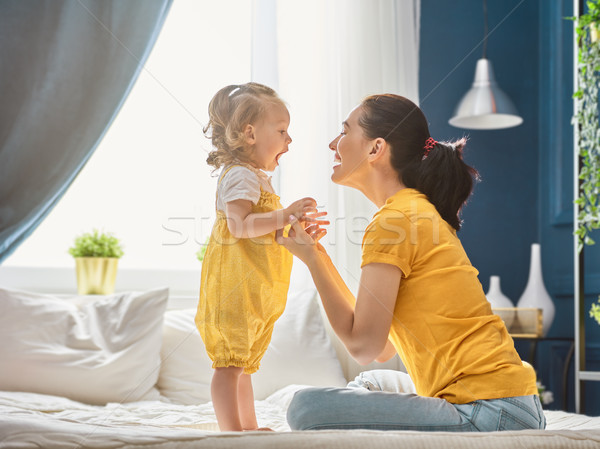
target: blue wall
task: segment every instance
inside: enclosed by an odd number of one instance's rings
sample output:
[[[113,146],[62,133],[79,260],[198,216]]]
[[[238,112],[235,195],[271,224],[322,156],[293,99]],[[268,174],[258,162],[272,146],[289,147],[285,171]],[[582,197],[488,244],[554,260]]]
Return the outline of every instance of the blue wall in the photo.
[[[571,343],[561,339],[573,337],[573,242],[572,233],[573,139],[571,122],[572,112],[572,22],[563,18],[572,15],[572,0],[518,0],[488,1],[489,31],[494,30],[488,38],[487,56],[492,62],[498,83],[514,102],[524,121],[519,127],[494,131],[465,130],[451,127],[447,122],[459,100],[471,85],[476,61],[482,56],[483,12],[482,0],[422,0],[420,67],[420,105],[429,119],[431,135],[438,140],[469,136],[465,160],[479,170],[482,179],[463,213],[464,225],[459,235],[486,291],[490,275],[500,275],[502,291],[516,303],[524,290],[528,276],[531,243],[542,244],[543,269],[546,286],[556,305],[556,317],[548,336],[557,339],[539,342],[535,364],[539,377],[555,394],[555,402],[548,407],[574,409],[574,387],[572,361],[568,378],[567,405],[563,404],[562,371]],[[600,247],[586,248],[586,290],[590,302],[600,294]],[[600,369],[600,327],[586,317],[588,369]],[[600,401],[589,401],[585,409],[588,414],[600,414]],[[517,340],[517,348],[525,360],[529,358],[529,343]],[[586,384],[588,395],[600,396],[600,382]]]
[[[522,125],[507,130],[487,131],[467,130],[451,127],[447,122],[460,99],[469,88],[473,80],[475,64],[482,54],[483,21],[482,2],[475,0],[462,0],[450,2],[439,0],[423,0],[420,63],[420,90],[421,106],[430,122],[430,132],[438,140],[451,139],[467,135],[469,139],[466,149],[466,161],[478,169],[482,180],[476,187],[470,202],[463,212],[464,226],[459,234],[473,264],[479,269],[481,282],[487,292],[490,275],[500,275],[503,293],[516,302],[528,279],[530,243],[539,242],[538,221],[538,145],[538,35],[537,2],[526,1],[489,37],[487,54],[494,67],[498,83],[513,100],[524,120]],[[488,3],[488,18],[490,30],[518,4],[517,0]]]

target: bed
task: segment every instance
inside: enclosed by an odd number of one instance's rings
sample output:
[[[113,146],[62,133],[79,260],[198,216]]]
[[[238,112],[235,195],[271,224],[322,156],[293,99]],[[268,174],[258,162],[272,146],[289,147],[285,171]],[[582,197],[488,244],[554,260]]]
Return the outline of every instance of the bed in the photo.
[[[175,308],[167,288],[124,292],[106,296],[58,296],[0,287],[0,432],[0,448],[120,448],[125,447],[164,448],[437,448],[441,447],[480,448],[600,448],[600,418],[546,410],[547,429],[543,431],[464,433],[354,430],[291,432],[286,421],[286,410],[295,392],[307,386],[342,386],[362,369],[351,360],[324,320],[316,292],[306,273],[295,269],[285,312],[276,325],[271,344],[258,373],[253,376],[259,425],[272,428],[275,432],[219,433],[209,393],[212,370],[193,323],[194,305],[191,301]],[[401,361],[396,358],[386,364],[365,367],[403,369]]]

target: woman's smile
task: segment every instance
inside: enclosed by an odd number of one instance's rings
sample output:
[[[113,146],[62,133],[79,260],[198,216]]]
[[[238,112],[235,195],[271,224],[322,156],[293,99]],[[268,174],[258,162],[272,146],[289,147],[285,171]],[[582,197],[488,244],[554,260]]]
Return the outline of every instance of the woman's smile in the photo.
[[[329,149],[334,153],[332,181],[337,184],[349,186],[353,186],[356,180],[362,176],[362,168],[367,158],[370,142],[365,138],[359,123],[359,119],[362,113],[360,106],[352,110],[352,111],[342,123],[343,129],[336,138],[329,143]]]
[[[342,164],[340,163],[342,162],[340,156],[338,152],[336,151],[334,155],[334,164],[333,168],[335,168]]]

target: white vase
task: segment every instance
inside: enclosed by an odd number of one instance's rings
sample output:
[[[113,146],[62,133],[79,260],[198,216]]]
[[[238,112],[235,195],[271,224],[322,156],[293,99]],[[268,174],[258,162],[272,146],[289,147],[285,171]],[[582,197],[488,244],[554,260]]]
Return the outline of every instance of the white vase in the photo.
[[[542,272],[541,255],[541,248],[539,244],[531,244],[531,256],[529,278],[527,285],[517,304],[517,307],[524,308],[537,308],[542,309],[542,335],[546,336],[554,319],[555,311],[555,307],[552,299],[545,288]]]
[[[493,309],[504,308],[513,308],[514,306],[510,299],[502,293],[500,286],[500,276],[490,276],[490,282],[489,289],[485,296]],[[508,330],[514,322],[514,311],[495,311],[495,313],[501,317],[504,322]]]

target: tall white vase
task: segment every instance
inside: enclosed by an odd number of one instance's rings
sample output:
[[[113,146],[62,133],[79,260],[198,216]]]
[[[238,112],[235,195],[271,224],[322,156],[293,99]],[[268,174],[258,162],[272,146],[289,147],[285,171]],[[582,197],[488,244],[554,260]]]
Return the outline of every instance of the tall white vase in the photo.
[[[541,248],[539,244],[532,244],[531,249],[531,256],[529,278],[527,285],[517,304],[517,307],[526,308],[540,308],[543,312],[542,319],[543,317],[543,336],[546,336],[552,324],[555,314],[555,307],[552,299],[545,288],[542,272],[541,255]]]
[[[492,308],[496,309],[499,308],[513,308],[514,306],[510,299],[502,293],[500,285],[500,276],[490,276],[490,284],[488,292],[486,293],[486,297]],[[514,311],[495,311],[502,319],[509,330],[514,320]]]

